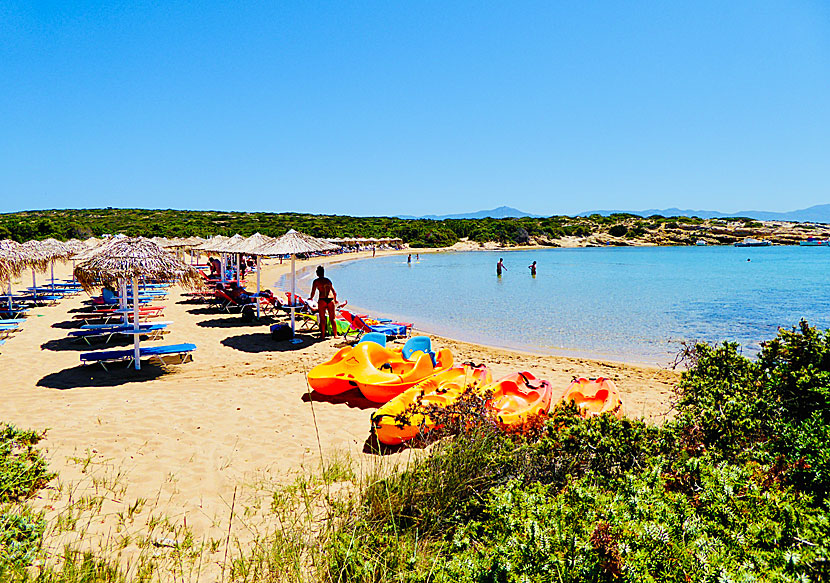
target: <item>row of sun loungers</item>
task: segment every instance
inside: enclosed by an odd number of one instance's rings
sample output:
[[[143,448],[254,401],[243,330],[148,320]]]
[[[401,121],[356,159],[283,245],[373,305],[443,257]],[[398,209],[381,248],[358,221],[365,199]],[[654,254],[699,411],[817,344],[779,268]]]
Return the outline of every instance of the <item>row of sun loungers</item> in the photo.
[[[172,322],[162,322],[164,307],[148,305],[151,301],[163,299],[167,294],[167,284],[143,284],[139,291],[139,325],[137,330],[133,326],[134,312],[130,306],[128,314],[125,309],[119,309],[118,301],[104,301],[103,297],[93,298],[85,303],[89,306],[88,310],[72,315],[72,321],[77,322],[80,328],[69,332],[68,337],[87,344],[100,343],[107,344],[116,338],[128,338],[138,334],[144,341],[160,339],[169,332],[168,327]],[[54,305],[69,296],[79,293],[81,289],[76,283],[69,282],[34,288],[29,288],[23,293],[7,296],[0,296],[0,345],[4,344],[6,339],[20,330],[28,314],[33,307]],[[155,346],[142,346],[139,350],[139,357],[153,359],[170,364],[190,361],[196,347],[193,343]],[[99,364],[106,370],[114,363],[125,363],[129,366],[135,363],[135,348],[113,349],[82,353],[79,358],[82,364]],[[127,300],[131,305],[132,297],[128,296]]]
[[[94,299],[93,310],[73,315],[73,320],[83,322],[80,329],[69,332],[68,336],[86,344],[108,344],[114,339],[134,337],[137,333],[143,341],[160,339],[169,332],[168,326],[173,322],[157,320],[164,316],[164,306],[150,305],[150,302],[165,298],[167,294],[167,286],[162,284],[148,284],[139,289],[138,329],[134,325],[135,312],[131,306],[128,311],[118,308],[118,302],[103,302],[101,297]],[[167,364],[176,364],[192,361],[192,352],[197,348],[194,344],[181,344],[154,346],[140,346],[139,351],[139,359],[151,359]],[[135,349],[131,347],[120,349],[107,349],[81,353],[80,360],[83,365],[101,365],[106,371],[114,364],[125,364],[128,368],[135,364]],[[127,296],[128,303],[132,304],[132,296]]]

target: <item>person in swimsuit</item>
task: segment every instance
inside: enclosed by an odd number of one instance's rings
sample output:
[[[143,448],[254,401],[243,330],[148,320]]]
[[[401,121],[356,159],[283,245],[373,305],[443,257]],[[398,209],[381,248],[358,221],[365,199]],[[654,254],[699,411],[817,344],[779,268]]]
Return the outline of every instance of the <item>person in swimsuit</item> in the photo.
[[[332,282],[324,276],[324,267],[318,266],[316,270],[317,278],[314,280],[309,300],[313,299],[315,293],[318,293],[318,312],[320,332],[320,339],[324,339],[326,335],[327,321],[326,315],[328,314],[332,327],[331,335],[337,338],[337,332],[335,318],[335,308],[337,300],[336,292],[333,287]]]
[[[536,265],[536,261],[533,261],[533,262],[529,267],[531,274],[532,277],[535,277],[537,272]]]
[[[410,264],[411,264],[412,258],[411,254],[408,255],[407,263]]]
[[[506,270],[506,268],[503,263],[503,258],[500,258],[498,264],[497,262],[496,270],[497,276],[501,276],[502,274],[502,270]]]

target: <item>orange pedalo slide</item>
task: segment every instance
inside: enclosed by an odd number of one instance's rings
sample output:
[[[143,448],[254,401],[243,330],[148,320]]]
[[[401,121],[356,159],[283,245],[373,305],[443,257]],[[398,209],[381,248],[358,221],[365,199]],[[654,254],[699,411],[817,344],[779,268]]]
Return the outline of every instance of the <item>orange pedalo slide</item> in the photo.
[[[445,408],[455,403],[464,392],[470,388],[474,389],[492,382],[492,375],[487,367],[465,364],[459,367],[454,367],[429,377],[391,400],[375,412],[371,418],[372,425],[379,442],[389,445],[396,445],[436,428],[436,422],[427,414],[431,408]]]
[[[623,416],[622,402],[617,388],[612,380],[600,377],[596,379],[577,378],[570,384],[562,400],[565,402],[574,401],[579,408],[582,415],[586,417],[600,415],[604,413],[611,413],[620,420]]]
[[[481,391],[492,391],[492,395],[487,402],[487,407],[495,413],[499,422],[504,426],[509,427],[520,426],[536,415],[547,414],[550,408],[552,393],[552,387],[548,381],[538,379],[529,372],[515,372],[487,386],[483,387]]]
[[[414,352],[409,360],[404,358],[401,351],[387,349],[373,342],[364,342],[352,347],[346,347],[337,352],[330,360],[314,367],[307,375],[310,386],[317,392],[327,395],[335,395],[357,387],[366,398],[375,402],[385,402],[431,375],[451,367],[453,363],[452,355],[446,348],[440,351],[434,364],[432,355],[421,351]]]
[[[401,363],[406,362],[400,351],[391,350],[374,343],[368,342],[342,348],[329,360],[314,367],[307,375],[308,381],[312,389],[322,394],[329,395],[336,395],[357,387],[356,378],[367,368],[374,369],[377,362],[379,366],[385,363]]]

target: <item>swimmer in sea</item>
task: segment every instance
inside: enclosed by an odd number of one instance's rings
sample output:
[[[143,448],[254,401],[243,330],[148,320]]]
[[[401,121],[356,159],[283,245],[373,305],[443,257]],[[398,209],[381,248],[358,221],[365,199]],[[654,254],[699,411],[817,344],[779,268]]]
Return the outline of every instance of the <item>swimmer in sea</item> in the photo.
[[[497,262],[496,270],[497,276],[501,276],[502,274],[502,270],[506,270],[506,266],[504,266],[503,262],[503,258],[500,258],[498,264]]]
[[[531,274],[532,277],[535,277],[537,272],[536,265],[537,261],[533,261],[531,265],[527,267],[529,267]]]

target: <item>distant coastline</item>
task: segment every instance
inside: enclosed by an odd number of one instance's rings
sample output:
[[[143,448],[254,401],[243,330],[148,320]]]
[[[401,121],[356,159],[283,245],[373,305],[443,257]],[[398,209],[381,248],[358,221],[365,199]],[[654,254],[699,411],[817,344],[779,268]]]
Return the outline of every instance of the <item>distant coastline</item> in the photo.
[[[52,237],[61,240],[119,233],[134,236],[188,237],[239,234],[249,236],[257,232],[270,236],[278,236],[293,228],[318,237],[341,238],[397,237],[413,248],[446,248],[463,250],[542,246],[557,247],[656,245],[693,245],[701,242],[711,245],[729,245],[748,237],[765,240],[773,244],[793,245],[812,237],[822,239],[830,238],[830,225],[782,221],[758,221],[748,218],[709,218],[654,215],[647,217],[630,214],[502,218],[452,219],[405,219],[394,217],[363,217],[290,213],[263,213],[105,208],[99,209],[25,211],[0,215],[0,239],[12,239],[19,242]]]

